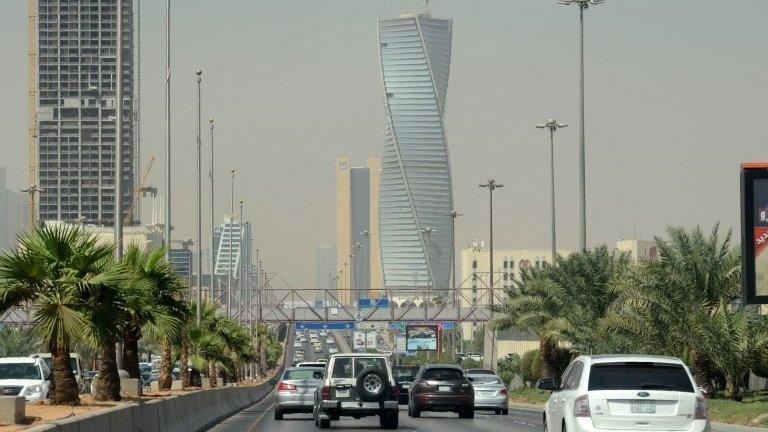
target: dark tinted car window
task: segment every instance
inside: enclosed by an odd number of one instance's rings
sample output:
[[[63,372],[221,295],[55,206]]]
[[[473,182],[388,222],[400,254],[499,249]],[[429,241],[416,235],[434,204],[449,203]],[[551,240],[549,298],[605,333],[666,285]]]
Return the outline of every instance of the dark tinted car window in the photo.
[[[393,367],[393,374],[395,379],[399,381],[413,381],[418,371],[419,367],[415,366],[411,367],[399,367]]]
[[[466,372],[467,374],[486,375],[495,375],[495,371],[488,369],[467,369]]]
[[[666,390],[692,393],[694,390],[690,379],[683,366],[672,364],[646,363],[638,363],[630,362],[628,363],[596,364],[591,367],[589,379],[589,390]]]
[[[441,381],[455,381],[464,379],[464,374],[461,370],[448,368],[431,368],[424,371],[421,378],[424,380]]]

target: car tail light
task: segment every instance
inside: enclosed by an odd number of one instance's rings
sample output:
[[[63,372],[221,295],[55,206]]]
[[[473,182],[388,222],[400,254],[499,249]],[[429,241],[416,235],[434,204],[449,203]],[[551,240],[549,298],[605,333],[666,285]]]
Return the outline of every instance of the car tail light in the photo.
[[[399,395],[399,390],[397,386],[398,385],[394,385],[390,387],[391,389],[391,394],[392,398],[397,399]]]
[[[506,395],[508,394],[508,390],[505,388],[503,388],[499,390],[499,395]]]
[[[284,392],[288,391],[288,392],[292,391],[296,391],[296,386],[292,384],[289,384],[281,381],[278,383],[277,390],[279,392]]]
[[[574,416],[579,417],[587,417],[591,416],[589,403],[587,395],[583,395],[576,398],[574,404]]]
[[[697,397],[696,400],[696,404],[695,408],[694,419],[701,420],[706,420],[708,416],[707,406],[705,398]]]
[[[321,399],[324,400],[330,400],[331,396],[330,395],[330,387],[328,386],[323,386],[321,390]]]

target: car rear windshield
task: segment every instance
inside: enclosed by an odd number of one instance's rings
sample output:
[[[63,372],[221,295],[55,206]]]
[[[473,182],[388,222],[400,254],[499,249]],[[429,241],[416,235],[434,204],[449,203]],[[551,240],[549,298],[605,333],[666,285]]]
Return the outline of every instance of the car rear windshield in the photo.
[[[694,389],[690,379],[684,368],[680,365],[673,364],[655,363],[626,362],[621,363],[596,364],[591,367],[588,390],[663,390],[693,393]]]
[[[395,379],[413,381],[415,376],[418,371],[418,367],[393,367],[393,374]]]
[[[503,384],[502,380],[499,377],[491,375],[468,375],[468,379],[474,384]]]
[[[321,369],[298,369],[294,370],[287,370],[283,376],[283,380],[299,380],[318,379],[322,379],[324,375],[324,371]]]
[[[422,380],[441,381],[458,381],[464,379],[464,375],[462,371],[457,369],[449,368],[431,368],[424,371],[422,375]]]
[[[0,379],[19,379],[40,380],[41,378],[39,367],[32,363],[4,363],[0,365]]]

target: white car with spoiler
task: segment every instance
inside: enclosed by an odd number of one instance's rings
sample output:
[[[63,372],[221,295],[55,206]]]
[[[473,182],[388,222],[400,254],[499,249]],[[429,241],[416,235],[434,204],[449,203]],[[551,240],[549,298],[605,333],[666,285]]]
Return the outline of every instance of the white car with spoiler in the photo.
[[[570,364],[557,384],[551,379],[539,379],[538,388],[553,391],[544,410],[544,432],[656,431],[708,432],[710,428],[704,394],[697,386],[689,370],[681,360],[670,357],[631,355],[595,355],[578,357]]]

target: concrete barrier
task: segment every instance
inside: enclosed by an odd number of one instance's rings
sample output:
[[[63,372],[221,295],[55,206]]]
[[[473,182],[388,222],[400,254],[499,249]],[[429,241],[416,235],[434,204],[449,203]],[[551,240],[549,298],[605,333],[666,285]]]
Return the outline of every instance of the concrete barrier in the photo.
[[[23,421],[25,416],[25,408],[26,404],[24,396],[0,396],[0,425],[11,425],[19,423]]]
[[[139,379],[121,378],[120,381],[120,395],[124,397],[137,397],[141,396],[141,385]]]

